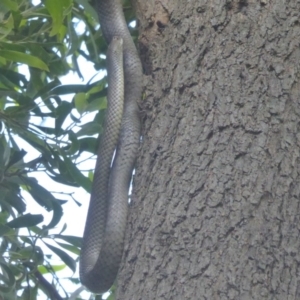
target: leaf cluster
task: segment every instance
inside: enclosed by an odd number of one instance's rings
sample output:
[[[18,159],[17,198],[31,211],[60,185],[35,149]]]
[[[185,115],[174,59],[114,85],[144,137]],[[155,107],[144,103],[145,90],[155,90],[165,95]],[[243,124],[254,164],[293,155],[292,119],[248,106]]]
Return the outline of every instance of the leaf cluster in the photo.
[[[63,205],[70,199],[80,204],[71,194],[51,193],[51,187],[44,187],[35,174],[46,173],[50,179],[58,183],[74,187],[81,187],[90,192],[92,171],[88,170],[89,176],[84,175],[78,166],[81,161],[81,153],[89,153],[91,157],[96,153],[97,135],[101,133],[104,113],[106,106],[106,77],[96,82],[91,82],[92,78],[87,84],[62,84],[61,77],[73,72],[82,77],[78,61],[82,56],[87,61],[93,62],[95,70],[104,69],[104,60],[99,57],[105,53],[106,46],[99,30],[97,16],[89,2],[84,0],[45,0],[34,6],[30,0],[1,0],[0,5],[0,208],[0,249],[1,253],[0,264],[0,298],[7,299],[35,299],[41,291],[52,299],[59,299],[58,288],[65,299],[69,296],[60,284],[56,273],[67,266],[75,273],[77,259],[72,258],[79,255],[81,238],[62,234],[67,226],[63,226],[59,234],[51,234],[52,230],[57,227],[63,216]],[[43,215],[29,213],[23,196],[28,193],[36,203],[52,214],[51,220],[45,225]],[[51,258],[55,254],[63,262],[59,265],[51,265]],[[52,275],[52,282],[48,285],[43,276],[47,273]],[[84,123],[81,118],[91,113],[91,121]],[[29,149],[34,149],[34,153],[28,153],[22,145],[29,145]],[[65,99],[70,94],[71,100]],[[80,26],[85,28],[79,32]]]

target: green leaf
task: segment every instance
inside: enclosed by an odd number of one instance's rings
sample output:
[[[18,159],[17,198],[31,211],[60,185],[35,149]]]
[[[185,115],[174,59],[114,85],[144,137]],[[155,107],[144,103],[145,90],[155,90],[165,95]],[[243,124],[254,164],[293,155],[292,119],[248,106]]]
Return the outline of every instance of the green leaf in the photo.
[[[19,213],[23,213],[26,209],[26,205],[23,201],[21,196],[19,193],[19,187],[18,190],[14,190],[12,186],[8,180],[7,187],[8,188],[3,188],[1,189],[0,198],[0,204],[1,202],[3,206],[10,207],[14,207],[17,211]]]
[[[59,234],[55,234],[51,236],[55,239],[61,239],[67,242],[68,242],[68,243],[80,248],[81,247],[82,239],[81,237],[73,236],[63,235]]]
[[[0,79],[1,85],[2,85],[9,89],[16,89],[19,87],[17,86],[12,82],[6,78],[6,77],[1,74],[0,75]]]
[[[53,154],[49,151],[49,148],[46,143],[45,140],[40,139],[38,135],[26,130],[21,130],[20,134],[19,135],[32,146],[43,155],[43,157],[49,161],[50,161],[54,160],[52,158]]]
[[[80,153],[84,151],[91,152],[89,153],[95,154],[98,146],[98,140],[97,138],[87,137],[88,138],[83,138],[79,140],[78,141],[80,145],[79,146],[79,151]]]
[[[29,227],[34,226],[42,222],[44,218],[43,217],[42,215],[38,214],[32,214],[28,213],[13,220],[7,223],[6,225],[11,228],[18,228]]]
[[[18,6],[17,3],[13,2],[15,1],[9,0],[1,0],[1,4],[2,4],[7,7],[7,8],[11,10],[16,11],[18,10]]]
[[[91,112],[101,110],[103,110],[107,108],[107,100],[106,98],[102,96],[103,97],[98,97],[92,101],[88,103],[86,110],[87,111]],[[91,100],[94,97],[90,97]]]
[[[53,210],[53,214],[52,218],[50,222],[45,228],[45,229],[49,229],[53,228],[58,224],[61,219],[61,218],[63,215],[63,210],[61,206],[58,201],[54,201],[52,202]]]
[[[68,157],[61,151],[61,155],[63,156],[65,165],[66,165],[69,175],[82,187],[88,192],[90,193],[91,189],[91,181],[81,173]]]
[[[26,79],[25,75],[19,73],[12,70],[9,70],[4,68],[0,68],[0,72],[3,77],[7,78],[9,81],[13,83],[13,85],[18,86],[19,86],[21,82],[24,86],[25,85],[28,83]]]
[[[50,36],[54,36],[55,35],[59,32],[61,27],[63,23],[63,13],[64,1],[62,0],[46,0],[45,3],[45,5],[50,14],[52,18],[52,29],[50,33]]]
[[[13,232],[11,228],[5,225],[0,224],[0,235],[1,237],[7,235],[8,235]]]
[[[84,112],[87,105],[87,102],[85,93],[77,93],[74,98],[75,106],[78,112],[81,114]]]
[[[62,126],[66,118],[70,113],[73,107],[72,106],[69,102],[63,101],[58,107],[56,111],[56,115],[57,115],[55,122],[55,129],[57,134],[61,132],[62,128]]]
[[[71,180],[73,181],[70,181],[70,175],[67,179],[64,175],[58,174],[53,175],[55,176],[48,174],[49,177],[53,180],[59,183],[69,185],[75,187],[79,187],[79,185],[75,182],[74,181],[72,177]]]
[[[44,275],[45,274],[49,274],[50,272],[50,274],[54,271],[55,273],[62,270],[66,268],[66,265],[64,264],[60,265],[51,265],[50,268],[48,268],[43,265],[38,266],[38,268],[37,268],[40,273]]]
[[[83,93],[87,92],[89,87],[87,85],[75,84],[72,84],[68,85],[62,85],[58,86],[51,90],[51,94],[56,94],[63,95],[77,93],[83,92]]]
[[[75,186],[79,186],[78,184],[74,179],[70,173],[65,162],[65,161],[60,158],[58,160],[58,167],[60,174],[60,176],[56,176],[56,180],[57,178],[59,182],[60,178],[61,179],[71,183],[75,185]]]
[[[5,264],[1,262],[0,263],[1,267],[4,271],[0,278],[0,282],[2,282],[5,284],[0,283],[0,291],[7,293],[13,289],[15,285],[15,278],[13,273],[9,267]]]
[[[78,137],[83,136],[89,136],[93,135],[98,134],[102,131],[102,126],[94,121],[86,123],[85,124],[81,126],[81,130],[78,131],[77,134]]]
[[[9,212],[4,210],[3,210],[1,211],[0,212],[0,224],[6,224],[7,222],[8,217],[9,219]]]
[[[10,34],[14,27],[15,20],[14,19],[14,15],[16,15],[16,13],[11,13],[13,14],[10,14],[8,18],[5,21],[3,25],[4,25],[3,28],[6,28],[6,34],[4,35],[9,34]]]
[[[74,259],[70,257],[67,253],[60,249],[45,242],[44,242],[50,250],[54,252],[74,273],[76,270],[76,263]]]
[[[10,61],[12,61],[26,64],[29,66],[37,68],[42,70],[49,71],[48,67],[47,66],[43,61],[36,57],[25,53],[15,51],[7,50],[0,50],[0,57],[2,57]]]
[[[53,209],[53,204],[56,200],[52,194],[50,192],[40,185],[38,183],[36,179],[31,177],[23,177],[23,180],[25,184],[29,187],[28,191],[38,204],[50,211]]]
[[[63,243],[57,242],[58,245],[63,248],[77,255],[81,254],[80,253],[80,252],[79,248],[72,245]]]
[[[0,174],[5,170],[10,158],[10,153],[11,149],[9,144],[5,138],[4,134],[3,136],[2,134],[0,137],[0,171],[1,169]]]
[[[15,164],[23,159],[23,158],[27,153],[26,151],[22,149],[23,150],[17,151],[13,151],[13,152],[8,163],[7,168],[8,168]]]

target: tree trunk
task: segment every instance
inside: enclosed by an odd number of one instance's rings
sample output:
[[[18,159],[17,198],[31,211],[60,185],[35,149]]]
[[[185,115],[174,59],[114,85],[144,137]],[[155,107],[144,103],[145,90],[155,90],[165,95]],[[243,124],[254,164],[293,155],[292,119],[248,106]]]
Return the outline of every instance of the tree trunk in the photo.
[[[140,22],[139,48],[144,67],[144,96],[140,103],[143,123],[143,138],[138,160],[127,230],[127,244],[119,277],[117,299],[127,300],[180,299],[300,299],[300,213],[299,205],[300,183],[300,86],[299,82],[300,56],[300,0],[173,0],[137,0],[137,11]]]

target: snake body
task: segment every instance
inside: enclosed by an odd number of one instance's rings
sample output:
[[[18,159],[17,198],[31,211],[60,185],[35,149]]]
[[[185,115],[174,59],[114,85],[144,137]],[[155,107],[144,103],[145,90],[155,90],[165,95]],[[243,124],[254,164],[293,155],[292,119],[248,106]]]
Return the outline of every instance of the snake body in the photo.
[[[142,68],[138,54],[126,24],[120,0],[98,0],[95,5],[99,16],[102,33],[109,47],[107,56],[108,64],[108,107],[104,130],[100,143],[92,188],[90,204],[84,233],[80,261],[80,277],[83,284],[91,291],[95,293],[104,293],[111,287],[117,275],[123,252],[128,205],[128,192],[134,164],[138,149],[140,134],[140,123],[138,106],[137,101],[141,98],[142,81]],[[116,155],[111,168],[112,157],[117,144]],[[122,101],[124,92],[124,106]]]

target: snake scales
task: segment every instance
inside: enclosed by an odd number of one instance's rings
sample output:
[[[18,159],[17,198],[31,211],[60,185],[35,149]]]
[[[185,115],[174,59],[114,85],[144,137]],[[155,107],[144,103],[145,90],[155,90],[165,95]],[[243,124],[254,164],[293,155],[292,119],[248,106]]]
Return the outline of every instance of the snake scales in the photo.
[[[91,195],[91,199],[84,234],[80,262],[80,277],[83,284],[94,293],[102,293],[107,291],[111,286],[116,278],[122,257],[128,205],[128,191],[139,143],[140,133],[140,122],[137,101],[141,98],[142,81],[142,67],[137,51],[127,27],[122,8],[121,0],[96,0],[96,6],[103,35],[109,47],[107,56],[108,64],[108,106],[104,132],[100,142]],[[110,167],[116,144],[117,149],[112,168]]]

